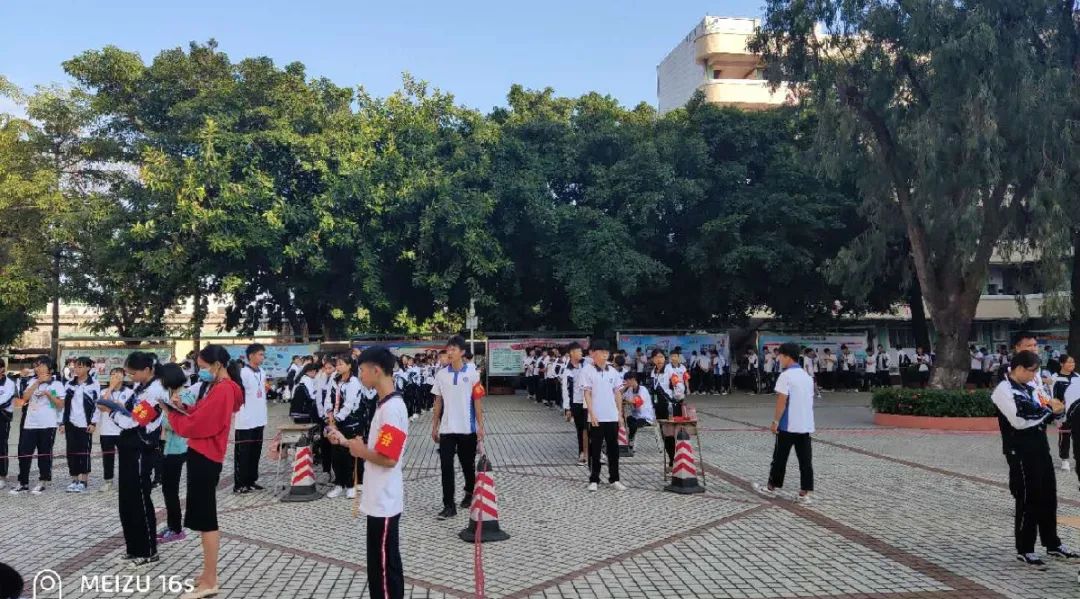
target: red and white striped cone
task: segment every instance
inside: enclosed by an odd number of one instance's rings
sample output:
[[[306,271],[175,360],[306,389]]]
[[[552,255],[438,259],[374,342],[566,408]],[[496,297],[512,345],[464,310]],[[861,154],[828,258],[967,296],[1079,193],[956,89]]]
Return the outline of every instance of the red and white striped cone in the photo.
[[[281,502],[304,502],[320,499],[321,495],[316,491],[312,452],[310,446],[305,445],[297,448],[291,475],[291,484],[288,493],[281,498]]]
[[[676,437],[674,463],[671,475],[671,483],[665,486],[665,490],[681,494],[691,494],[704,492],[704,488],[698,482],[696,465],[694,453],[689,434],[684,429],[680,429]]]
[[[618,430],[618,448],[620,457],[633,457],[634,455],[633,449],[629,445],[627,429],[620,422]]]
[[[473,500],[470,510],[470,521],[469,526],[459,533],[459,537],[466,542],[493,542],[506,540],[511,537],[499,528],[497,498],[493,479],[490,472],[490,464],[486,455],[482,455],[477,466],[476,477],[473,495]]]

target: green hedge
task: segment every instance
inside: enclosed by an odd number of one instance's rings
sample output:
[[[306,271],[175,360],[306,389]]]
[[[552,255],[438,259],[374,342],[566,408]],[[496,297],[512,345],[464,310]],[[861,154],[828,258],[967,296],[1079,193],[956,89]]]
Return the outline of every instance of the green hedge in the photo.
[[[985,389],[971,390],[885,388],[874,391],[871,405],[875,413],[937,417],[996,417],[996,409],[990,398],[990,390]]]

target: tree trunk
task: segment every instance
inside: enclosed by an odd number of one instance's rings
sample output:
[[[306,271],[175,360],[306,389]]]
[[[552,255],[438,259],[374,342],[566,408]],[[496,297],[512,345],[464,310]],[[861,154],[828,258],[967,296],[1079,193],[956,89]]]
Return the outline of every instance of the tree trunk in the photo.
[[[908,290],[908,301],[911,314],[911,325],[916,347],[920,346],[927,350],[931,347],[931,343],[929,333],[929,328],[923,301],[922,290],[917,277],[913,277]]]
[[[197,354],[201,348],[201,331],[205,322],[206,310],[204,295],[200,285],[197,284],[193,299],[193,330],[192,334],[193,344],[193,351]]]
[[[52,286],[52,319],[50,353],[53,360],[58,361],[60,357],[59,354],[59,340],[60,318],[59,314],[61,275],[61,253],[58,248],[54,254],[54,268]]]
[[[1072,243],[1073,247],[1072,266],[1070,285],[1071,306],[1068,345],[1068,354],[1072,356],[1080,356],[1080,227],[1073,228]]]

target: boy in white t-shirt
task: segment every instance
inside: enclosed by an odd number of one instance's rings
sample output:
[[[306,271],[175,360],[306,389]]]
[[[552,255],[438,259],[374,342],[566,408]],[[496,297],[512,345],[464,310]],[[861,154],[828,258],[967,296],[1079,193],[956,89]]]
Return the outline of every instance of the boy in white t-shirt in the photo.
[[[374,346],[364,350],[358,358],[361,384],[365,387],[375,389],[379,398],[371,424],[371,431],[366,442],[360,436],[348,439],[337,429],[330,430],[330,442],[346,446],[351,455],[365,461],[360,509],[367,517],[366,528],[367,579],[371,598],[400,598],[404,596],[404,579],[399,537],[400,518],[403,510],[403,476],[402,467],[409,421],[408,411],[400,393],[396,391],[393,378],[394,356],[386,347]]]
[[[615,490],[624,491],[627,487],[619,481],[619,465],[618,428],[623,423],[622,394],[624,387],[621,375],[607,361],[609,354],[607,341],[595,340],[590,345],[589,352],[593,362],[583,368],[581,385],[590,426],[589,430],[590,478],[589,491],[597,491],[601,466],[601,445],[606,445],[609,478],[609,482]]]
[[[795,501],[806,504],[810,503],[814,486],[810,436],[814,431],[814,382],[808,373],[799,366],[799,346],[789,342],[780,346],[780,362],[782,371],[775,388],[777,396],[775,415],[770,427],[776,438],[768,482],[764,485],[754,484],[754,490],[767,497],[776,497],[776,489],[782,488],[790,450],[794,447],[799,464],[800,476],[800,492]]]

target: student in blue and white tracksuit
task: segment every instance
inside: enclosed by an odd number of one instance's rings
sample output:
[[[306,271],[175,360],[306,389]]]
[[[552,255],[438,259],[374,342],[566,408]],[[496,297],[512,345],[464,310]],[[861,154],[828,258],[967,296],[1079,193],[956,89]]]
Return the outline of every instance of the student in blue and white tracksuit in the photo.
[[[156,531],[156,512],[151,497],[152,471],[161,435],[163,403],[168,401],[168,393],[159,379],[159,367],[155,354],[147,352],[133,352],[125,360],[125,369],[136,386],[123,405],[124,412],[114,411],[107,406],[99,404],[99,409],[121,429],[118,447],[118,493],[120,518],[125,540],[126,552],[122,559],[135,567],[158,562]],[[144,407],[150,409],[150,419],[143,424],[136,420],[134,412]]]
[[[66,490],[73,493],[85,492],[91,467],[92,436],[99,418],[96,402],[100,392],[100,385],[91,375],[93,361],[87,357],[78,357],[73,365],[74,376],[66,385],[63,424],[69,473],[73,480]]]
[[[799,365],[800,353],[798,344],[789,342],[780,345],[779,362],[782,370],[775,385],[777,398],[773,420],[770,427],[776,437],[768,481],[766,485],[754,484],[754,489],[766,497],[776,497],[776,490],[783,487],[787,463],[793,446],[799,463],[800,479],[800,491],[796,500],[801,503],[810,503],[814,485],[811,443],[811,435],[814,431],[814,382],[810,375]]]
[[[55,373],[55,363],[47,356],[41,356],[34,360],[33,371],[35,376],[28,380],[25,390],[20,399],[23,411],[23,419],[18,446],[19,466],[18,484],[9,493],[16,494],[28,491],[32,494],[41,494],[52,479],[52,455],[57,429],[60,424],[64,403],[65,385]],[[31,489],[29,485],[29,479],[32,457],[36,452],[40,482]]]
[[[1062,544],[1057,532],[1057,494],[1055,472],[1045,427],[1065,414],[1065,404],[1057,399],[1047,398],[1044,405],[1036,391],[1030,384],[1039,373],[1039,359],[1036,353],[1024,350],[1019,352],[1012,358],[1007,376],[993,391],[991,398],[997,408],[999,421],[1008,452],[1015,501],[1014,537],[1017,560],[1039,570],[1046,570],[1045,562],[1035,553],[1036,536],[1040,537],[1048,555],[1055,558],[1072,560],[1080,557]]]
[[[8,466],[8,453],[10,429],[14,418],[14,402],[18,398],[17,391],[18,387],[14,379],[7,377],[5,370],[6,365],[3,359],[0,359],[0,490],[7,486]]]
[[[364,425],[368,420],[365,416],[365,404],[362,394],[362,387],[357,376],[357,366],[351,357],[341,356],[335,359],[336,378],[330,392],[331,403],[328,409],[330,428],[340,431],[347,440],[364,436]],[[326,498],[337,498],[345,491],[347,498],[355,498],[357,487],[363,474],[363,464],[349,454],[348,450],[339,445],[332,448],[332,455],[335,487],[327,493]]]

